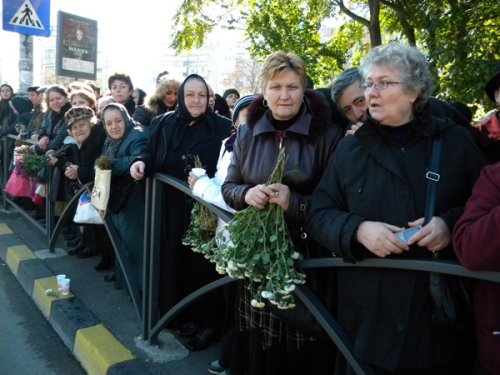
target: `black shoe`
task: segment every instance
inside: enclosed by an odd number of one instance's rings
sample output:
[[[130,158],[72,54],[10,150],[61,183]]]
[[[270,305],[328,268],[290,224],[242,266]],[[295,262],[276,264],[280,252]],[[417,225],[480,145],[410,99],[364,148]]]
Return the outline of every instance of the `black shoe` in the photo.
[[[84,248],[84,249],[76,254],[77,257],[82,258],[87,258],[92,257],[98,255],[93,252],[93,251],[88,248]]]
[[[181,327],[178,333],[180,337],[192,337],[194,336],[200,331],[201,327],[198,323],[190,322],[185,322]]]
[[[113,264],[109,259],[102,259],[100,263],[93,268],[98,271],[107,270],[112,269],[110,268],[114,265]]]
[[[64,241],[72,241],[76,239],[77,237],[79,240],[80,236],[78,234],[74,233],[65,233],[67,234],[62,234]]]
[[[86,249],[86,247],[82,240],[77,245],[67,251],[68,255],[73,255],[78,254],[84,250]]]
[[[80,237],[74,237],[73,239],[67,240],[65,242],[68,247],[75,247],[81,243],[82,241]]]
[[[104,281],[107,282],[112,282],[116,280],[116,277],[114,272],[112,272],[110,273],[105,275],[104,277]]]
[[[209,363],[208,366],[208,372],[212,374],[218,375],[222,374],[225,370],[225,368],[221,366],[221,365],[218,359],[214,361]]]
[[[184,344],[186,348],[192,351],[199,351],[203,350],[207,348],[215,341],[216,337],[216,330],[209,328],[205,328],[200,330],[196,336]]]

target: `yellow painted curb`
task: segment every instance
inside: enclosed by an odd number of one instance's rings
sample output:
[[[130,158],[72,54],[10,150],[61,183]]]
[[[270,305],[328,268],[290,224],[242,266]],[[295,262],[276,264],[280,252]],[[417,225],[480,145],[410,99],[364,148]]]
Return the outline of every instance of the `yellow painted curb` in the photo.
[[[75,356],[79,359],[82,365],[89,375],[105,375],[110,367],[116,364],[135,359],[132,353],[115,338],[102,324],[78,330],[75,338],[73,351]]]
[[[6,259],[6,263],[9,267],[13,273],[13,274],[17,276],[18,268],[21,261],[32,259],[37,259],[36,255],[25,245],[17,245],[15,246],[8,247],[7,252]]]
[[[5,235],[12,234],[14,233],[7,224],[3,223],[0,223],[0,235]]]
[[[46,318],[50,317],[52,301],[53,302],[58,300],[71,298],[74,296],[71,293],[67,295],[61,295],[57,288],[57,281],[55,276],[51,276],[46,278],[36,279],[33,287],[32,298]],[[58,295],[56,296],[47,296],[46,290],[51,289]]]

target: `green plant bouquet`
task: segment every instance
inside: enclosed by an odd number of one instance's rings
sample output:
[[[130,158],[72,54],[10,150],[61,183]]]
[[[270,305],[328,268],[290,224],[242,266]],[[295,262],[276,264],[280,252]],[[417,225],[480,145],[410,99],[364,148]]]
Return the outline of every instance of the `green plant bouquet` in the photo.
[[[295,285],[305,283],[305,275],[294,268],[295,261],[301,259],[302,255],[295,250],[284,217],[284,213],[281,207],[275,204],[270,204],[264,209],[260,210],[251,206],[236,213],[231,221],[225,224],[229,238],[223,232],[217,233],[218,247],[213,240],[201,246],[201,252],[215,264],[218,272],[234,278],[247,278],[250,282],[250,290],[255,291],[251,303],[253,307],[263,308],[266,300],[282,309],[286,309],[296,307],[292,293],[295,289]],[[281,183],[287,158],[283,148],[280,148],[275,168],[266,184]]]
[[[29,176],[34,177],[38,176],[39,172],[46,166],[46,160],[44,155],[26,154],[22,157],[22,160],[24,169],[27,173]]]
[[[201,246],[213,240],[217,224],[217,216],[199,202],[195,201],[191,213],[189,226],[181,242],[186,246],[190,246],[194,252],[202,252]],[[202,168],[202,163],[197,155],[194,159],[195,168]]]

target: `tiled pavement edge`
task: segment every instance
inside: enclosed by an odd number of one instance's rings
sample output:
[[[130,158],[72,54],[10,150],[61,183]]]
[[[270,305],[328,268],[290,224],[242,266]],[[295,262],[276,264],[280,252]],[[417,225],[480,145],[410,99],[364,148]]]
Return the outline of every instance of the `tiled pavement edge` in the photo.
[[[115,338],[111,332],[100,322],[90,310],[85,307],[77,297],[72,294],[65,296],[47,296],[46,289],[57,291],[56,275],[26,246],[20,240],[6,224],[0,222],[0,256],[6,263],[21,285],[53,327],[68,348],[80,362],[89,375],[122,375],[151,374],[127,348]]]

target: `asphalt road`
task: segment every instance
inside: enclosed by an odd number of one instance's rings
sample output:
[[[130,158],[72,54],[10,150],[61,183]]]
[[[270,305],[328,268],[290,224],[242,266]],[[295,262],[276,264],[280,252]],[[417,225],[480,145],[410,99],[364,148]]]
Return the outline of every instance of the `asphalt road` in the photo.
[[[75,375],[86,373],[52,328],[3,261],[0,260],[0,375],[31,375],[35,374],[52,375],[70,374]]]
[[[179,353],[179,344],[170,338],[166,338],[165,345],[160,345],[160,355],[149,353],[156,348],[144,348],[135,341],[142,331],[141,323],[138,319],[128,294],[125,290],[116,290],[112,283],[103,282],[104,272],[96,272],[93,267],[100,261],[99,257],[80,259],[71,255],[44,259],[45,264],[55,274],[65,273],[71,280],[71,290],[120,342],[128,348],[145,366],[153,375],[207,375],[207,364],[218,357],[219,349],[217,343],[204,351],[192,352]],[[0,301],[0,375],[47,375],[86,374],[72,354],[64,345],[58,336],[13,275],[0,258]],[[0,222],[6,223],[21,241],[34,251],[47,249],[47,239],[18,213],[5,214],[0,211]],[[65,369],[61,363],[64,357],[73,362],[77,370]],[[25,358],[39,358],[40,363],[31,365]],[[65,247],[60,240],[57,247]],[[56,344],[61,347],[56,352]],[[36,315],[37,320],[30,315]]]

